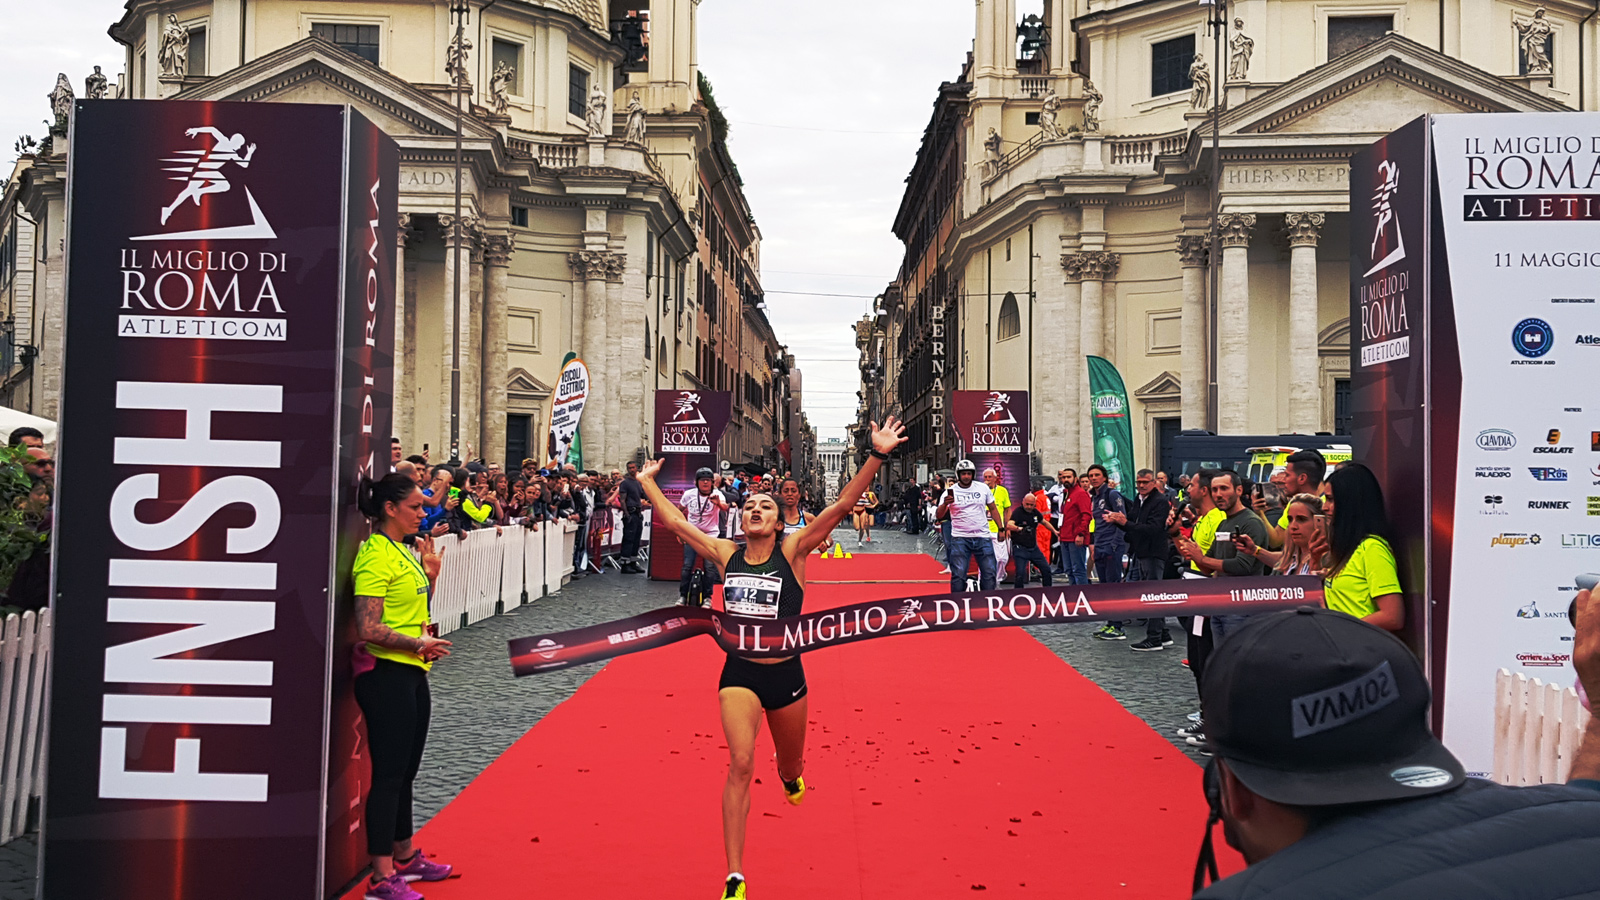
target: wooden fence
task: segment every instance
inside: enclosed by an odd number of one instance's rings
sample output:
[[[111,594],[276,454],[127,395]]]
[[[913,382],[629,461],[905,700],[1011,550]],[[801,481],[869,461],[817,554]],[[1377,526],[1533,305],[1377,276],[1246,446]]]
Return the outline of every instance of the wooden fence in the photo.
[[[1496,675],[1493,780],[1502,784],[1522,786],[1566,782],[1573,757],[1590,717],[1589,711],[1584,710],[1574,689],[1511,673],[1502,667]]]
[[[45,690],[49,672],[52,629],[50,610],[7,615],[0,631],[0,844],[11,841],[27,830],[34,799],[42,797],[44,748]]]

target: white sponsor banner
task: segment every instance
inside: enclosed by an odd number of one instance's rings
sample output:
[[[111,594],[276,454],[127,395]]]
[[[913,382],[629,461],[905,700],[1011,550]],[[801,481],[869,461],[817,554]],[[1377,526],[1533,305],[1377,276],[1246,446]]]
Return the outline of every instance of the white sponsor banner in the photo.
[[[1600,221],[1559,198],[1599,191],[1600,119],[1596,113],[1445,115],[1433,119],[1433,141],[1446,254],[1434,254],[1433,284],[1449,278],[1462,378],[1445,679],[1444,741],[1474,775],[1492,770],[1495,671],[1504,668],[1565,686],[1576,678],[1570,663],[1573,631],[1566,618],[1577,574],[1600,570],[1600,432],[1600,347],[1588,342],[1600,333],[1600,314],[1593,302],[1600,289],[1593,270],[1564,264],[1571,254],[1600,246]]]
[[[581,359],[573,359],[563,368],[554,393],[550,431],[557,460],[565,462],[578,429],[590,390],[589,370]]]

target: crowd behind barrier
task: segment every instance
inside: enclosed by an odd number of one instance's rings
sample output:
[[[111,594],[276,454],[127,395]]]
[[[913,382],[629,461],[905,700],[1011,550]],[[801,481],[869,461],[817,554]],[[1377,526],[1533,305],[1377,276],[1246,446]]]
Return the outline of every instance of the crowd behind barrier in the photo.
[[[440,572],[430,602],[430,613],[440,635],[554,594],[570,581],[576,569],[575,556],[594,572],[617,557],[622,538],[622,516],[619,510],[605,509],[583,526],[567,521],[541,523],[537,531],[522,525],[485,528],[459,535],[444,535],[435,539],[435,546],[442,551]],[[641,541],[641,554],[648,550],[651,513],[644,510],[644,536]],[[587,559],[574,553],[579,540],[587,540],[590,550]]]
[[[1501,784],[1521,786],[1567,782],[1573,759],[1592,714],[1581,705],[1576,689],[1527,678],[1523,673],[1514,674],[1503,668],[1497,672],[1495,687],[1495,738],[1492,780]]]

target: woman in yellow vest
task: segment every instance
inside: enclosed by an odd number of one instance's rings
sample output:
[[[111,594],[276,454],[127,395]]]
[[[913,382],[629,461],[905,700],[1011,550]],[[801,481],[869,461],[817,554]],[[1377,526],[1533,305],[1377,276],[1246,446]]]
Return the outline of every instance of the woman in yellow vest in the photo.
[[[358,496],[360,510],[372,521],[374,531],[358,552],[353,567],[357,638],[354,659],[354,693],[366,723],[373,778],[365,809],[365,822],[373,872],[365,894],[366,900],[422,900],[409,886],[410,881],[439,881],[451,875],[451,867],[432,861],[413,845],[412,786],[419,769],[429,725],[431,706],[427,675],[433,661],[449,653],[450,642],[429,634],[429,593],[441,566],[430,536],[419,537],[420,561],[405,545],[406,539],[417,534],[424,516],[423,494],[408,477],[393,473],[376,482],[363,482]]]
[[[1323,559],[1325,606],[1349,614],[1386,630],[1400,631],[1405,623],[1405,610],[1381,487],[1373,473],[1365,465],[1350,463],[1330,474],[1323,486],[1323,513],[1327,518],[1327,527],[1314,533],[1309,548],[1316,557]]]

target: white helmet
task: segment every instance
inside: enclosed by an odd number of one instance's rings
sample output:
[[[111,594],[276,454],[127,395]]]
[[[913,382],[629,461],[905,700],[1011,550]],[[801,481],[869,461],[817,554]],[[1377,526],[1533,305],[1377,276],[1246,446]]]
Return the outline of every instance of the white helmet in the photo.
[[[955,471],[959,473],[964,471],[975,472],[976,470],[975,464],[971,460],[963,459],[956,463],[955,467]]]

